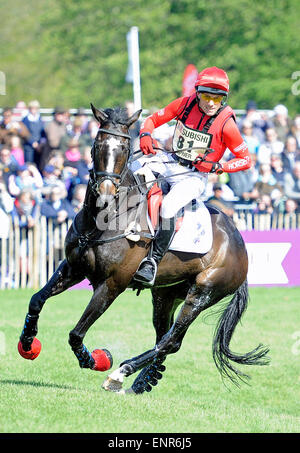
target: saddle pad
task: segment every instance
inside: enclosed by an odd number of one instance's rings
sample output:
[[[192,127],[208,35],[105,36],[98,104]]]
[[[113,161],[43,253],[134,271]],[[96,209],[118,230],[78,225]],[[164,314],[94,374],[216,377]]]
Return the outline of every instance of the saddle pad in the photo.
[[[201,254],[206,253],[211,249],[213,240],[212,226],[210,213],[205,205],[202,201],[197,201],[196,206],[192,207],[184,207],[184,216],[180,228],[176,233],[169,248],[169,250],[179,251],[191,253],[197,253]],[[148,222],[151,233],[153,229],[149,216],[148,217]]]

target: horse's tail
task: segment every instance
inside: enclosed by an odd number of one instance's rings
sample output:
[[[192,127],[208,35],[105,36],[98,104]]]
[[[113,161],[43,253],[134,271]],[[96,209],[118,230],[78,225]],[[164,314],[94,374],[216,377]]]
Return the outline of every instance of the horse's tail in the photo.
[[[248,365],[265,365],[269,363],[269,358],[266,356],[270,349],[260,344],[257,348],[243,355],[234,353],[228,347],[235,329],[243,314],[247,307],[249,297],[247,280],[246,279],[237,290],[220,318],[216,327],[213,343],[213,359],[222,377],[228,377],[237,385],[239,385],[239,379],[242,381],[249,379],[249,376],[236,369],[230,362],[231,361],[241,364]]]

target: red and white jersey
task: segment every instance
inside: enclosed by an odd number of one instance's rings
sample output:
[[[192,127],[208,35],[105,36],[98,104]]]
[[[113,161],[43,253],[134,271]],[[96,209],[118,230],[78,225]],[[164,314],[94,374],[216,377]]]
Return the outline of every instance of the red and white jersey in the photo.
[[[207,160],[213,162],[219,162],[228,147],[231,152],[236,157],[222,164],[222,170],[229,173],[249,169],[251,165],[251,159],[247,145],[244,141],[236,124],[234,113],[230,106],[221,107],[217,115],[213,118],[205,114],[199,107],[195,94],[188,97],[181,97],[175,100],[162,109],[150,116],[146,118],[141,129],[141,133],[146,132],[152,133],[154,129],[174,119],[177,119],[177,127],[176,125],[173,141],[173,147],[176,154],[188,160],[188,156],[180,153],[180,145],[186,150],[186,145],[212,148],[214,151],[207,156]],[[202,172],[209,172],[212,165],[204,163],[194,164],[198,170]],[[194,160],[195,154],[194,155],[189,160]]]

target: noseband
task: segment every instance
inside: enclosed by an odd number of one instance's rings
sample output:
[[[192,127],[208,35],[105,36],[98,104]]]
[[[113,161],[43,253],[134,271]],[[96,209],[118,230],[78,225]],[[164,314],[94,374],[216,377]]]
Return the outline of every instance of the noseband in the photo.
[[[116,188],[117,192],[118,192],[122,179],[127,169],[125,164],[121,174],[111,172],[101,171],[95,171],[93,167],[93,169],[89,170],[90,174],[90,178],[92,190],[96,196],[97,194],[98,196],[97,189],[105,180],[110,180]],[[119,137],[122,137],[130,140],[131,138],[129,134],[121,133],[123,132],[118,132],[108,129],[99,128],[97,132],[101,132]],[[100,180],[96,180],[96,177],[101,177]],[[114,180],[119,180],[119,184]],[[96,140],[93,146],[94,149]]]

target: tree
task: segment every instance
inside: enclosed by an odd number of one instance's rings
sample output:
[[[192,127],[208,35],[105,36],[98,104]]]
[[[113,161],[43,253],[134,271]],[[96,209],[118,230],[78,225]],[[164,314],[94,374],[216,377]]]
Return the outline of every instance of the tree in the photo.
[[[0,30],[1,46],[1,71],[5,72],[7,81],[5,104],[13,105],[20,99],[30,100],[37,97],[44,106],[64,105],[68,107],[89,107],[90,101],[101,107],[123,105],[126,99],[132,98],[132,85],[125,82],[128,59],[127,52],[126,34],[132,26],[139,26],[142,99],[143,108],[162,106],[181,94],[183,73],[187,64],[192,63],[200,70],[207,66],[219,66],[228,71],[231,83],[230,104],[235,108],[244,108],[249,99],[255,99],[260,108],[272,108],[278,103],[286,104],[293,116],[300,111],[299,96],[292,93],[293,80],[291,75],[300,70],[298,64],[300,3],[296,0],[225,0],[221,1],[187,0],[139,0],[106,2],[102,0],[53,0],[50,5],[46,0],[15,0],[14,7],[19,13],[12,15],[3,4],[0,10],[3,25]]]

